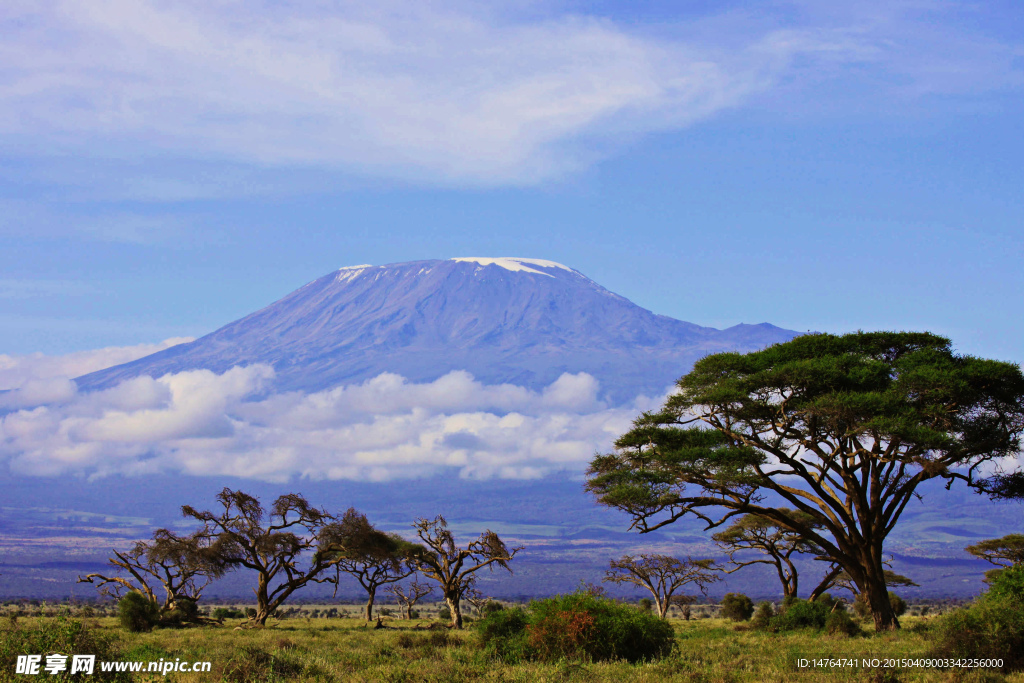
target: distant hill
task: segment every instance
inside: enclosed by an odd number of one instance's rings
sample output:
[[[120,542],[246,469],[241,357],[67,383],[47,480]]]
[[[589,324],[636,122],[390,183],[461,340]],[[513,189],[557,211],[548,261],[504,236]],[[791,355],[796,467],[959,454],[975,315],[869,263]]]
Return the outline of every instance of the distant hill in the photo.
[[[516,258],[465,258],[343,268],[309,283],[272,304],[195,341],[176,346],[138,360],[80,377],[76,381],[82,390],[105,388],[140,374],[154,376],[200,368],[221,372],[239,364],[266,363],[276,368],[275,390],[317,391],[345,383],[359,382],[390,371],[414,381],[431,381],[453,370],[466,370],[486,384],[512,383],[539,390],[566,372],[588,372],[600,381],[606,397],[616,402],[662,391],[704,355],[725,350],[750,351],[793,338],[798,333],[768,324],[743,324],[720,330],[657,315],[604,288],[573,269],[550,261]]]

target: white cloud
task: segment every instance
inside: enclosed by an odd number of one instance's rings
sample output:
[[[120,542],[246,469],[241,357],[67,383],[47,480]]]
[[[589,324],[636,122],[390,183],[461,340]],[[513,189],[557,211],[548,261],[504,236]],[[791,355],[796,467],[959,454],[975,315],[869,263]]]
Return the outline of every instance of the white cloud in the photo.
[[[905,80],[908,91],[925,92],[976,89],[1008,75],[1015,50],[952,28],[949,19],[916,3],[869,3],[859,12],[823,12],[813,4],[786,3],[697,20],[682,17],[667,28],[578,14],[514,15],[510,8],[428,3],[281,3],[254,5],[231,0],[219,2],[140,0],[5,2],[0,11],[4,40],[0,47],[0,136],[31,157],[41,145],[55,155],[143,159],[152,156],[246,164],[324,167],[437,182],[532,183],[583,168],[607,151],[605,144],[647,132],[678,129],[726,109],[746,104],[776,84],[814,88],[822,81],[860,72],[865,65]],[[228,173],[209,172],[211,182],[233,182]],[[116,234],[147,232],[133,225],[112,228]]]
[[[57,394],[54,403],[9,412],[0,422],[0,454],[14,472],[37,475],[83,474],[87,475],[185,473],[196,475],[224,475],[280,481],[291,478],[384,480],[425,475],[444,469],[456,470],[463,477],[535,478],[556,470],[580,471],[596,451],[609,448],[614,437],[626,429],[639,410],[655,407],[659,400],[641,398],[631,406],[607,407],[597,399],[599,384],[587,374],[563,375],[540,393],[512,385],[485,386],[464,372],[453,372],[433,382],[417,384],[388,373],[363,383],[310,394],[294,392],[265,396],[262,392],[274,375],[267,365],[236,367],[220,375],[202,369],[157,378],[139,377],[107,390],[86,394]]]
[[[193,338],[178,337],[168,339],[156,344],[142,344],[124,347],[110,347],[73,353],[57,356],[50,356],[39,353],[24,355],[8,355],[0,354],[0,390],[23,389],[27,391],[39,391],[39,380],[68,379],[135,360],[178,344],[189,342]],[[0,395],[0,407],[4,406],[2,394]]]

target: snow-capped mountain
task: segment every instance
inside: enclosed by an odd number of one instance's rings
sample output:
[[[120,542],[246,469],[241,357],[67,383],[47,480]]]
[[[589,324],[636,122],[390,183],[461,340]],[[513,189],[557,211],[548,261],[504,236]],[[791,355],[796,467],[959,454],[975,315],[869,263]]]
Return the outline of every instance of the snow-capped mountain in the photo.
[[[725,350],[749,351],[792,338],[797,334],[768,324],[740,325],[720,330],[657,315],[609,291],[573,269],[551,261],[521,258],[459,258],[371,266],[349,266],[317,279],[263,309],[192,342],[176,346],[138,360],[77,378],[81,390],[104,388],[138,375],[155,376],[203,367],[220,373],[238,365],[265,363],[276,369],[275,390],[317,391],[345,383],[359,382],[390,371],[414,381],[431,381],[453,370],[466,370],[486,384],[511,383],[536,389],[548,385],[565,372],[586,372],[597,378],[610,400],[622,400],[663,390],[705,354]]]

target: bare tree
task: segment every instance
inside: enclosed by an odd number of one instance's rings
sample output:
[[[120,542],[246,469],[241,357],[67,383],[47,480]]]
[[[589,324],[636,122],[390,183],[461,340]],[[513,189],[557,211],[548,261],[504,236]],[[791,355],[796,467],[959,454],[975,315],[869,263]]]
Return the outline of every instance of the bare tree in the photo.
[[[270,615],[295,591],[311,583],[331,583],[337,586],[338,576],[326,572],[351,553],[355,554],[369,552],[369,548],[390,543],[386,535],[368,525],[346,528],[327,512],[311,506],[300,494],[280,495],[269,510],[265,510],[257,498],[225,487],[216,497],[223,508],[218,512],[198,511],[190,506],[182,507],[183,514],[203,522],[219,544],[218,560],[225,566],[246,568],[257,572],[257,585],[253,590],[257,600],[256,614],[249,619],[253,625],[263,626]],[[302,557],[311,554],[307,562]]]
[[[728,554],[733,568],[724,572],[730,574],[748,566],[759,564],[768,564],[775,567],[783,588],[784,596],[797,597],[799,574],[793,560],[793,555],[806,554],[820,556],[825,552],[822,548],[799,533],[769,518],[754,514],[747,514],[732,523],[727,529],[712,536],[717,545]],[[820,529],[821,525],[809,514],[780,507],[780,512],[799,520],[809,528]],[[760,555],[752,558],[748,556],[736,557],[737,553],[748,550],[757,551]]]
[[[412,559],[413,555],[420,547],[406,541],[396,534],[386,534],[391,543],[378,543],[367,546],[362,552],[349,552],[348,556],[342,555],[336,564],[337,571],[354,576],[367,593],[368,599],[365,609],[365,619],[371,622],[376,593],[381,586],[398,582],[415,573],[416,569]],[[343,528],[353,531],[361,528],[364,535],[370,533],[371,526],[364,515],[351,508],[344,514],[341,524]]]
[[[416,557],[419,570],[427,577],[437,582],[452,615],[452,628],[461,629],[463,624],[460,603],[471,575],[487,566],[493,571],[493,565],[498,565],[511,573],[508,563],[523,547],[509,549],[496,533],[486,530],[480,537],[463,548],[458,547],[444,517],[439,515],[432,520],[420,519],[414,524],[417,534],[427,548]]]
[[[388,586],[386,590],[394,595],[396,599],[402,607],[404,612],[404,618],[412,620],[412,609],[419,601],[419,600],[432,592],[432,587],[414,580],[406,587],[396,583]]]
[[[471,576],[468,580],[463,592],[463,599],[470,603],[478,615],[482,614],[483,606],[490,601],[490,597],[483,594],[476,586],[476,576]]]
[[[225,567],[217,561],[217,549],[214,541],[200,530],[186,537],[181,537],[166,529],[158,529],[150,541],[138,541],[127,551],[114,551],[109,563],[118,574],[91,573],[78,578],[78,583],[88,583],[96,586],[101,594],[120,599],[125,591],[138,591],[165,612],[175,609],[183,598],[197,603],[203,590],[215,579],[223,575]],[[163,596],[157,595],[162,590]]]
[[[657,554],[642,554],[638,556],[626,555],[619,559],[610,561],[610,567],[603,581],[618,584],[625,583],[648,589],[654,595],[660,618],[665,618],[675,592],[685,585],[694,584],[706,595],[706,586],[721,579],[716,573],[719,569],[712,559],[695,560],[691,558],[684,560]]]

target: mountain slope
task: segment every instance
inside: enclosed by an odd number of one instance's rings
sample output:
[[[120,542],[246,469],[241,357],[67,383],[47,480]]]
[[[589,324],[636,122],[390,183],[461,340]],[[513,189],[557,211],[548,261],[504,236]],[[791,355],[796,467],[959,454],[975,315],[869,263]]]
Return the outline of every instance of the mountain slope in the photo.
[[[202,367],[220,372],[240,364],[267,363],[276,369],[275,389],[313,391],[368,379],[384,372],[395,372],[415,381],[430,381],[452,370],[466,370],[485,383],[511,383],[537,388],[548,385],[564,372],[587,372],[598,379],[612,400],[626,400],[641,392],[660,392],[705,354],[725,350],[747,351],[792,338],[796,333],[768,325],[739,325],[722,331],[652,313],[611,292],[567,266],[535,259],[473,258],[348,267],[315,280],[269,306],[193,342],[173,347],[133,362],[87,375],[76,380],[82,390],[100,389],[142,374],[154,376]]]

